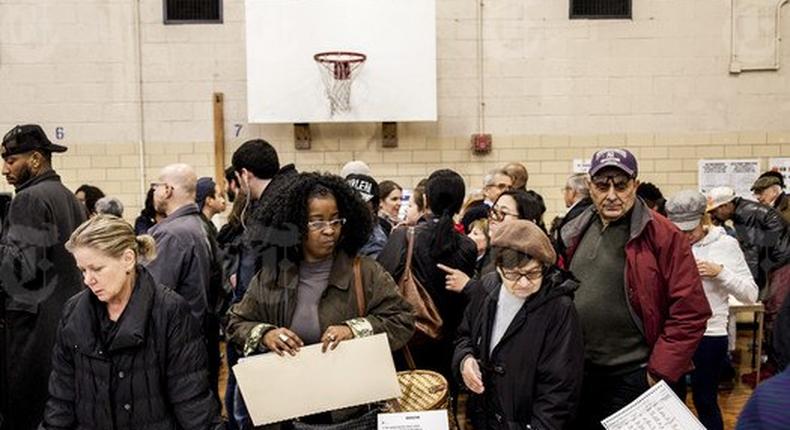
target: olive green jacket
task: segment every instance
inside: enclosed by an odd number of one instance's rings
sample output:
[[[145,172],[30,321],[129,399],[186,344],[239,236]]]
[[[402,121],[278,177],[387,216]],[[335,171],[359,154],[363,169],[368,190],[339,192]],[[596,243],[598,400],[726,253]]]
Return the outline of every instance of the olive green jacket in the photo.
[[[374,260],[367,257],[361,257],[361,274],[366,306],[365,316],[361,318],[358,314],[354,282],[353,258],[342,252],[337,252],[329,277],[329,284],[319,303],[318,310],[321,333],[332,325],[347,324],[356,338],[385,332],[392,350],[398,350],[409,341],[414,331],[414,322],[411,306],[398,294],[396,284],[388,273]],[[228,339],[247,355],[267,351],[262,342],[263,335],[271,329],[290,326],[296,307],[299,266],[288,262],[280,262],[278,273],[265,267],[253,278],[242,300],[229,309],[229,319],[226,330]]]

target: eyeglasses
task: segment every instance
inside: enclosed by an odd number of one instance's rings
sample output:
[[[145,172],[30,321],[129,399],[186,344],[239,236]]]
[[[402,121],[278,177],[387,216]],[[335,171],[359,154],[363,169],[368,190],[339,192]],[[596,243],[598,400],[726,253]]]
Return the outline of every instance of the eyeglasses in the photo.
[[[151,189],[155,189],[160,186],[171,187],[170,185],[165,182],[152,182],[151,181],[150,186]]]
[[[616,192],[622,192],[628,189],[633,178],[623,175],[612,175],[610,176],[595,176],[591,178],[591,182],[599,192],[608,192],[611,186],[614,186]]]
[[[323,231],[328,227],[332,227],[335,231],[345,224],[347,220],[345,218],[333,219],[335,220],[325,221],[323,220],[311,221],[307,223],[308,229],[312,231]]]
[[[543,272],[541,268],[537,270],[533,270],[529,272],[525,273],[521,273],[516,271],[511,271],[501,270],[502,277],[507,280],[513,282],[518,282],[523,277],[530,281],[535,281],[542,278]]]
[[[486,185],[486,188],[496,188],[500,190],[501,191],[505,191],[510,190],[511,186],[505,183],[496,183],[494,184],[490,184]]]
[[[517,217],[517,215],[494,207],[490,209],[489,213],[489,217],[491,220],[498,221],[502,221],[508,216],[512,216]]]

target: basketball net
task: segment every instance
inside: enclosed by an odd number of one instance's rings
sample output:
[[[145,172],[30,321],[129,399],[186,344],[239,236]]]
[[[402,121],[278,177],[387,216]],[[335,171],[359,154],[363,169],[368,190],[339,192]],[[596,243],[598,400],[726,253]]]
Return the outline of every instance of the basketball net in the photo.
[[[327,52],[323,53],[315,54],[314,58],[319,67],[326,95],[330,103],[330,114],[333,116],[338,113],[347,112],[351,110],[350,96],[352,83],[359,72],[366,59],[366,55],[349,52]]]

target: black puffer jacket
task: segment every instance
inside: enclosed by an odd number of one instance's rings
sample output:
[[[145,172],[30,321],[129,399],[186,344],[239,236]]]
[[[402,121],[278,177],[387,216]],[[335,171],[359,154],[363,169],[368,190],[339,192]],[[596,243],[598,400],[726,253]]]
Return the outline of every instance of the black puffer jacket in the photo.
[[[790,262],[790,226],[775,209],[758,203],[740,198],[734,199],[735,211],[732,218],[736,231],[736,233],[748,265],[759,287],[763,287],[770,272]]]
[[[468,411],[476,430],[567,429],[578,405],[582,380],[584,353],[582,331],[573,302],[573,293],[580,285],[567,273],[553,267],[544,277],[540,290],[528,298],[514,318],[500,341],[489,355],[490,343],[502,284],[498,272],[491,273],[467,286],[471,291],[471,299],[459,328],[452,365],[456,380],[462,387],[461,363],[469,354],[478,360],[483,377],[484,391],[482,395],[471,395],[468,405]]]
[[[130,429],[161,430],[221,429],[218,407],[211,395],[206,367],[206,351],[200,328],[184,299],[174,292],[156,284],[146,269],[138,266],[136,283],[128,305],[118,322],[117,331],[105,346],[102,340],[100,320],[104,304],[98,301],[91,291],[85,290],[71,299],[65,306],[53,355],[53,371],[49,381],[50,396],[45,409],[43,429],[125,430]]]

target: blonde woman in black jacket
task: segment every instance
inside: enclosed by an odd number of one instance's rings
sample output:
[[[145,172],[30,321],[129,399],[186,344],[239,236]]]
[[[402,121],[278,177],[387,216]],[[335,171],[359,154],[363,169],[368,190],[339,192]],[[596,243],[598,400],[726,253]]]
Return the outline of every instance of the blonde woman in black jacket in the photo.
[[[133,228],[121,218],[101,215],[88,221],[77,228],[65,246],[75,257],[87,288],[70,299],[66,304],[55,343],[49,389],[50,393],[41,427],[45,429],[142,429],[151,430],[222,429],[217,403],[211,393],[208,380],[206,350],[198,321],[191,315],[188,304],[178,294],[157,284],[145,268],[138,264],[138,259],[150,259],[154,253],[154,242],[150,236],[135,236]]]

